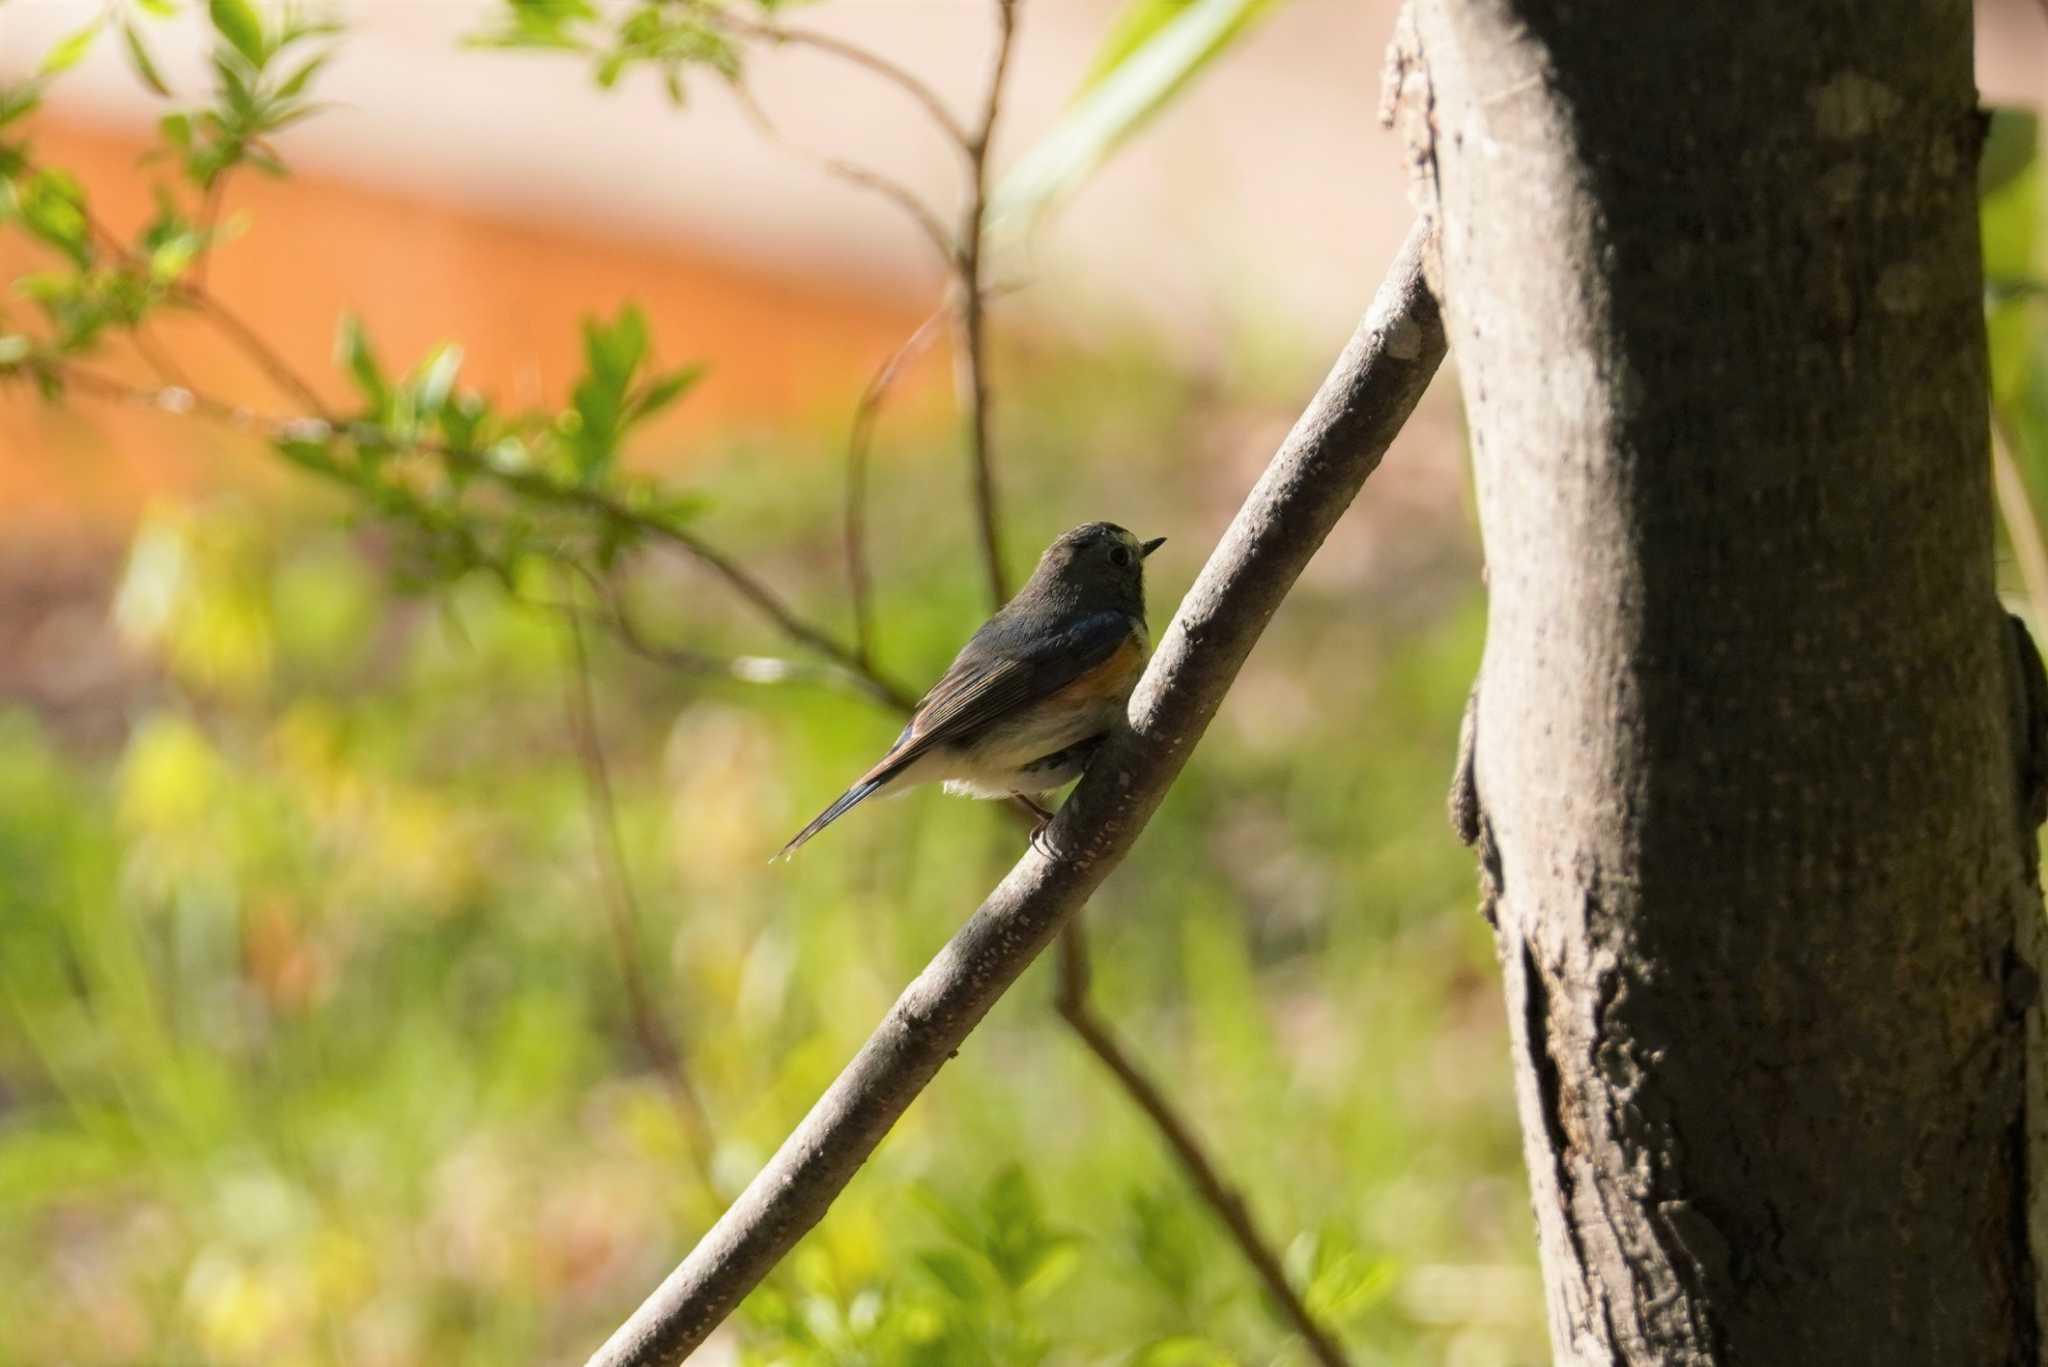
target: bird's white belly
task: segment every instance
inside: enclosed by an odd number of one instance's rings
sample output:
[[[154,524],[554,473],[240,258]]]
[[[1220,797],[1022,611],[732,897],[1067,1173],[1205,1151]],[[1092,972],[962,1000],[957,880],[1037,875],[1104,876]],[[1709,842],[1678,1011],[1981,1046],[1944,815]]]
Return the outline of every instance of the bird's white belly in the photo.
[[[1065,706],[1039,707],[1014,715],[967,747],[937,747],[914,763],[900,778],[911,783],[940,781],[950,795],[1003,800],[1017,793],[1035,794],[1058,788],[1078,776],[1078,765],[1045,770],[1032,768],[1039,761],[1113,728],[1125,708],[1122,700],[1104,699],[1084,707]]]

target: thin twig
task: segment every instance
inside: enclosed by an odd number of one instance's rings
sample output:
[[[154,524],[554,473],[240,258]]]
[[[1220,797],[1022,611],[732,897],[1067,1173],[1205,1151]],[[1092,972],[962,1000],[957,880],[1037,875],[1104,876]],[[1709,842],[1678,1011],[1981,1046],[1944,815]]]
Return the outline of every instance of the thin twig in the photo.
[[[786,137],[744,83],[735,82],[732,88],[741,108],[763,137],[782,146],[831,175],[858,188],[876,193],[893,202],[913,221],[943,261],[952,261],[955,249],[939,217],[910,188],[880,172],[797,143]]]
[[[574,604],[526,599],[531,606],[555,611],[580,613],[607,631],[620,644],[639,657],[674,670],[724,678],[755,685],[809,683],[851,691],[887,705],[886,701],[873,696],[871,682],[842,668],[780,657],[755,655],[721,656],[655,641],[628,611],[619,586],[588,566],[574,560],[561,562],[580,576],[605,609],[601,614]]]
[[[165,385],[189,390],[193,386],[189,376],[167,351],[158,345],[146,321],[136,323],[129,335],[135,349]]]
[[[1991,430],[1994,482],[1998,508],[2015,551],[2037,630],[2048,630],[2048,546],[2015,455],[2019,437],[2002,418],[1994,412]]]
[[[332,425],[336,416],[311,384],[296,372],[285,358],[236,313],[217,297],[202,288],[187,283],[173,287],[172,296],[208,315],[263,370],[277,388],[303,406],[313,415]]]
[[[1288,1281],[1279,1260],[1256,1228],[1242,1195],[1222,1179],[1186,1120],[1175,1111],[1160,1088],[1135,1063],[1107,1023],[1093,1009],[1089,996],[1091,977],[1082,918],[1077,912],[1068,919],[1060,934],[1056,1004],[1062,1018],[1140,1108],[1166,1142],[1200,1198],[1216,1213],[1234,1242],[1322,1367],[1346,1367],[1347,1359],[1327,1329],[1317,1322]]]
[[[1078,910],[1067,919],[1059,935],[1054,1004],[1059,1015],[1160,1134],[1189,1179],[1197,1196],[1214,1211],[1230,1238],[1323,1367],[1347,1367],[1347,1360],[1327,1329],[1318,1323],[1286,1278],[1281,1262],[1258,1230],[1240,1193],[1225,1182],[1188,1122],[1172,1107],[1163,1090],[1138,1065],[1091,1002],[1092,977],[1083,914]],[[1025,824],[1037,829],[1041,819],[1033,805],[1020,797],[1012,809]]]
[[[932,88],[910,71],[853,43],[822,32],[750,21],[727,10],[714,11],[714,22],[736,34],[780,44],[807,46],[848,61],[892,82],[921,104],[948,139],[964,151],[969,143],[969,134]]]
[[[228,175],[224,169],[216,172],[203,191],[200,212],[197,225],[203,248],[193,263],[192,282],[197,291],[206,290],[208,268],[213,252],[213,236],[221,212]]]
[[[997,46],[979,123],[968,145],[970,176],[968,200],[959,235],[958,384],[965,413],[972,497],[983,565],[992,606],[1000,606],[1010,597],[1001,546],[993,461],[986,327],[986,295],[983,284],[989,153],[1000,112],[1016,27],[1016,0],[996,0],[998,19]]]
[[[1384,454],[1442,360],[1445,343],[1440,317],[1421,277],[1424,231],[1417,226],[1350,345],[1249,496],[1167,629],[1129,705],[1129,728],[1111,734],[1057,817],[897,1003],[811,1112],[689,1256],[590,1360],[591,1367],[644,1367],[681,1362],[822,1216],[895,1122],[999,997],[1128,853],[1210,722],[1244,660],[1303,568]]]
[[[930,315],[885,359],[868,381],[856,405],[848,439],[843,520],[843,538],[857,657],[865,663],[872,658],[871,582],[865,544],[867,468],[874,430],[883,402],[900,373],[929,345],[939,323],[946,317],[947,307],[943,304]]]
[[[643,972],[637,932],[639,910],[621,840],[613,788],[598,726],[588,655],[579,612],[563,613],[565,645],[565,707],[568,729],[583,771],[595,843],[600,887],[613,940],[631,1028],[649,1065],[662,1077],[690,1134],[690,1147],[708,1187],[711,1183],[709,1157],[714,1134],[700,1097],[691,1080],[682,1050],[655,1008]]]

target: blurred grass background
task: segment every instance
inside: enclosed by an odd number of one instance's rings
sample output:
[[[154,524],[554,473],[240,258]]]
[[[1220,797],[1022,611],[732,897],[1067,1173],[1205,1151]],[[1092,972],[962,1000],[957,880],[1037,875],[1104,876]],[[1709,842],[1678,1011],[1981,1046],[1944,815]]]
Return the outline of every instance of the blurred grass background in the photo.
[[[378,545],[309,493],[279,505],[226,494],[153,509],[120,566],[110,614],[134,679],[117,727],[16,706],[0,722],[0,845],[7,868],[0,978],[14,1028],[0,1035],[0,1270],[30,1313],[0,1316],[0,1360],[31,1362],[470,1363],[576,1359],[661,1274],[751,1174],[1016,852],[1017,830],[996,810],[923,792],[864,811],[785,868],[764,859],[892,735],[895,723],[859,698],[808,684],[761,686],[673,671],[591,636],[596,702],[635,896],[639,958],[715,1129],[700,1179],[687,1117],[636,1043],[601,902],[592,809],[566,719],[563,624],[479,580],[427,599],[394,593]],[[1447,759],[1482,635],[1472,549],[1453,490],[1433,492],[1440,525],[1400,512],[1347,527],[1264,642],[1186,779],[1090,912],[1101,1001],[1198,1125],[1323,1308],[1370,1361],[1534,1362],[1542,1340],[1495,985],[1468,861],[1441,817]],[[766,1362],[1285,1362],[1288,1337],[1142,1121],[1053,1016],[1043,966],[1007,999],[750,1312],[738,1339]],[[1153,564],[1153,618],[1162,624],[1238,495],[1251,450],[1223,459],[1217,440],[1271,435],[1292,399],[1228,392],[1129,355],[1037,357],[1004,408],[1013,536],[1021,546],[1094,515],[1174,538]],[[962,477],[945,422],[914,418],[877,471],[878,614],[884,659],[908,680],[931,678],[982,612],[963,521],[946,506]],[[716,440],[702,482],[720,532],[822,617],[843,612],[834,525],[838,423]],[[652,630],[711,652],[760,651],[763,634],[690,567],[658,566],[635,589]]]

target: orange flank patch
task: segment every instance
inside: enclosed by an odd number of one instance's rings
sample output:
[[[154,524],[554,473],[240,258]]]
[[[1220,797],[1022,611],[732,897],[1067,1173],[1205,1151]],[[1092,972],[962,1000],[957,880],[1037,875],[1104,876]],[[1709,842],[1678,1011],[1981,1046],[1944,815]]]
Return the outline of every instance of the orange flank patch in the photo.
[[[1055,693],[1049,701],[1076,703],[1121,699],[1133,687],[1143,667],[1148,652],[1139,637],[1133,633],[1101,663]]]

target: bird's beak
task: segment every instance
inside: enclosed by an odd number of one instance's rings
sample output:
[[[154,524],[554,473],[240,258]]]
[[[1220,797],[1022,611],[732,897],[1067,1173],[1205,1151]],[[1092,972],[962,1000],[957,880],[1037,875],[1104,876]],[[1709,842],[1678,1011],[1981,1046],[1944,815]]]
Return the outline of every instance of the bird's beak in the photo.
[[[1166,537],[1160,537],[1142,543],[1140,547],[1140,559],[1147,557],[1165,543]]]

